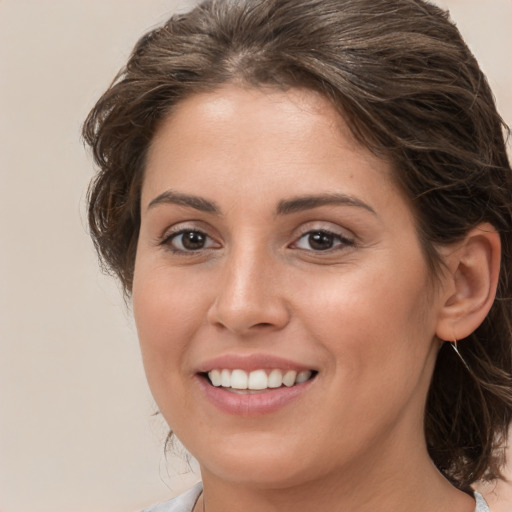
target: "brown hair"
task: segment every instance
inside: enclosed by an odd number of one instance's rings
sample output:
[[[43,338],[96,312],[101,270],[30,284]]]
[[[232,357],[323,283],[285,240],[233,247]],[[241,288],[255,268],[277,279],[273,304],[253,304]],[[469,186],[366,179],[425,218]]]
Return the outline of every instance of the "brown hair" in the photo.
[[[138,42],[128,62],[88,116],[83,131],[85,141],[92,147],[99,170],[89,190],[89,220],[92,237],[103,263],[119,277],[128,295],[131,288],[140,217],[139,204],[146,152],[162,119],[169,115],[175,105],[191,94],[212,90],[229,81],[248,86],[308,87],[324,94],[340,112],[361,144],[394,163],[395,178],[407,197],[416,216],[419,237],[434,277],[441,270],[437,247],[458,241],[481,221],[488,221],[501,233],[502,263],[496,301],[482,325],[458,346],[470,372],[445,343],[439,354],[426,406],[425,431],[430,455],[437,466],[453,483],[463,489],[478,479],[499,477],[508,425],[512,418],[512,173],[506,154],[503,123],[495,108],[491,91],[478,64],[445,12],[423,0],[213,0],[204,2],[189,13],[173,16],[165,25],[148,33]]]

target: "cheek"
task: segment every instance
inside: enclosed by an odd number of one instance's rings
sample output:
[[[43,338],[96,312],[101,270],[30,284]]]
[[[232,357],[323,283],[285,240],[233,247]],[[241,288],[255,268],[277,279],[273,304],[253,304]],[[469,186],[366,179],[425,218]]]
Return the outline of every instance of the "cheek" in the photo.
[[[320,286],[312,289],[308,306],[304,304],[302,317],[305,322],[305,327],[318,346],[322,348],[326,364],[324,397],[328,403],[334,404],[328,420],[322,426],[326,439],[344,433],[340,442],[346,448],[350,446],[360,446],[361,440],[372,436],[379,425],[391,425],[410,403],[418,403],[414,408],[417,417],[421,417],[424,397],[428,389],[433,361],[431,352],[433,333],[425,314],[425,303],[421,281],[416,279],[402,279],[398,276],[389,275],[385,279],[381,273],[376,281],[367,273],[364,279],[344,279],[338,283],[332,279]],[[419,400],[410,400],[415,395]]]
[[[415,370],[424,361],[435,332],[435,325],[427,313],[425,293],[425,277],[421,267],[418,272],[389,272],[394,266],[384,265],[373,268],[367,267],[350,271],[338,278],[334,276],[317,282],[310,289],[309,299],[300,306],[306,327],[326,350],[335,356],[335,364],[343,366],[345,372],[356,374],[371,372],[381,375],[394,369],[406,372]]]
[[[168,393],[169,388],[177,391],[181,383],[183,374],[187,369],[186,356],[190,341],[203,321],[205,306],[201,305],[202,296],[191,283],[183,283],[173,278],[165,268],[144,268],[140,265],[135,271],[133,290],[133,309],[146,376],[155,399],[161,409],[166,409],[166,402],[180,396],[180,393]]]
[[[185,280],[182,274],[170,271],[165,265],[146,265],[142,263],[135,268],[133,291],[133,304],[134,314],[141,343],[143,349],[155,350],[163,352],[179,350],[186,341],[188,332],[194,329],[198,322],[198,318],[206,306],[206,295],[200,292],[201,288],[201,282],[188,276]]]

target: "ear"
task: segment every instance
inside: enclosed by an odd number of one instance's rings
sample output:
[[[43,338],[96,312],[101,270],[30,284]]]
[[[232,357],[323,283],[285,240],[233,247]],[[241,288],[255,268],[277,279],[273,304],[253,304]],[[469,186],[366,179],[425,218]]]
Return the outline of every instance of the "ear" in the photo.
[[[456,244],[455,248],[445,255],[445,260],[448,270],[443,281],[443,288],[444,292],[441,302],[441,308],[437,323],[436,334],[439,339],[447,341],[455,341],[469,336],[482,322],[490,310],[495,297],[499,274],[501,248],[500,237],[494,227],[488,223],[482,223],[470,231],[462,243]]]

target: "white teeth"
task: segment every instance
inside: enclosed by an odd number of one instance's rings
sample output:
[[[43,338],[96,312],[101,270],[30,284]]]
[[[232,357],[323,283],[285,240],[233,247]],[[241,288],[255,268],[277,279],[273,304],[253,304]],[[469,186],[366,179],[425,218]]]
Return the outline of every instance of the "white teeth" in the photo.
[[[296,376],[297,376],[297,372],[291,370],[287,372],[286,373],[283,378],[283,384],[288,387],[290,387],[294,385]]]
[[[312,375],[312,372],[310,371],[302,371],[298,373],[296,378],[295,381],[296,384],[299,384],[306,381],[310,379]]]
[[[231,373],[229,370],[225,369],[224,368],[221,372],[221,386],[224,387],[231,387]]]
[[[211,370],[213,371],[209,372],[209,377],[211,381],[212,385],[217,387],[221,385],[222,383],[222,379],[221,372],[218,370]]]
[[[236,369],[232,371],[231,376],[231,387],[235,389],[248,389],[248,376],[245,371]]]
[[[283,378],[281,370],[275,369],[270,372],[270,373],[268,377],[268,387],[271,388],[277,388],[282,386],[282,380]]]
[[[248,373],[240,369],[231,370],[225,369],[215,369],[208,372],[208,376],[213,386],[218,387],[230,388],[240,390],[263,390],[269,388],[278,388],[282,386],[290,387],[294,385],[303,383],[310,379],[312,375],[312,371],[307,370],[299,372],[292,370],[284,372],[278,369],[274,369],[267,374],[267,371],[260,369]]]
[[[255,370],[257,371],[250,372],[248,382],[248,388],[254,390],[260,390],[268,388],[268,378],[264,370]]]

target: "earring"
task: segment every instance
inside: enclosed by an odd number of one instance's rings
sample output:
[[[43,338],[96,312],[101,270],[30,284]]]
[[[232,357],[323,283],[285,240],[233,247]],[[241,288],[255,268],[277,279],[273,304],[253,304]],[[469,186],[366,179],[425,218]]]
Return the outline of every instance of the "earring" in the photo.
[[[471,370],[459,351],[458,348],[456,339],[454,339],[454,341],[450,343],[450,344],[455,352],[462,362],[470,374],[472,373]]]

